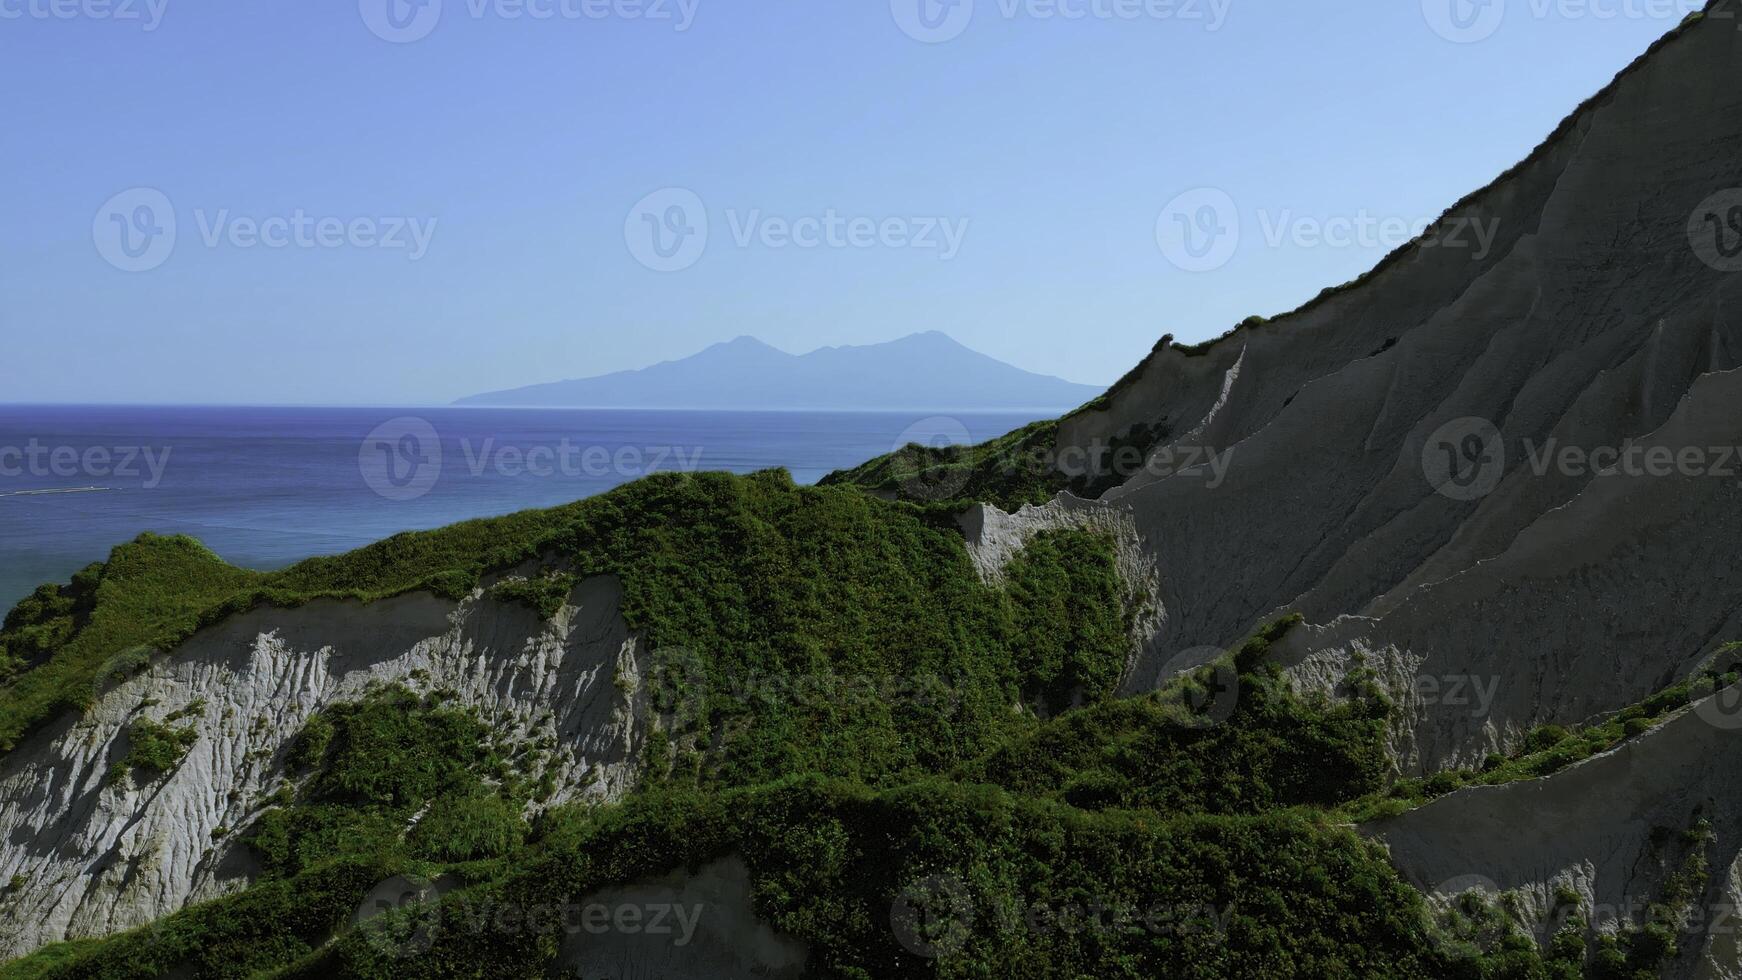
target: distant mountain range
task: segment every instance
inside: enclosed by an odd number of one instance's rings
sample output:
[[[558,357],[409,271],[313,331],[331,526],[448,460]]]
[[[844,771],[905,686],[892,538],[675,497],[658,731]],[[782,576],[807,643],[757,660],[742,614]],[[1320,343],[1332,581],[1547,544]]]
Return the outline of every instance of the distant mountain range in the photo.
[[[935,330],[876,345],[823,348],[803,355],[788,354],[748,335],[712,346],[692,356],[641,369],[470,396],[456,405],[674,409],[971,410],[1070,409],[1097,397],[1104,389],[1021,370],[964,346]]]

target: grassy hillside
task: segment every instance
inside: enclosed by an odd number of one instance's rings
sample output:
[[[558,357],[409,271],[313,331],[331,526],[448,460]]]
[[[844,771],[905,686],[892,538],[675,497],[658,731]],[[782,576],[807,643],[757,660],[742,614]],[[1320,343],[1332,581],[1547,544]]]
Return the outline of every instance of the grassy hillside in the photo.
[[[831,473],[820,482],[824,486],[855,486],[886,498],[928,503],[948,501],[990,502],[1012,512],[1024,504],[1044,503],[1069,484],[1064,475],[1053,465],[1052,454],[1057,435],[1058,421],[1040,421],[985,443],[971,446],[929,447],[913,444],[850,469]]]
[[[1580,976],[1572,961],[1544,957],[1479,907],[1438,922],[1372,846],[1339,822],[1337,811],[1384,781],[1381,726],[1390,706],[1373,690],[1355,690],[1343,705],[1294,695],[1266,656],[1285,621],[1196,675],[1142,699],[1086,705],[1049,719],[1015,715],[946,778],[919,774],[877,787],[807,769],[737,785],[676,773],[648,783],[617,806],[561,806],[528,824],[519,814],[536,789],[527,746],[501,742],[474,715],[433,698],[391,688],[317,716],[297,740],[292,784],[254,826],[237,830],[264,870],[253,888],[106,941],[58,944],[0,970],[0,977],[106,978],[160,976],[405,977],[542,976],[555,967],[560,932],[498,926],[504,910],[549,908],[605,888],[736,855],[750,868],[757,916],[812,950],[812,975],[858,977],[1082,976],[1516,978]],[[357,928],[352,915],[379,884],[397,877],[445,883],[437,904],[414,904]],[[1466,941],[1474,930],[1494,938],[1480,947]]]
[[[1010,593],[983,587],[947,514],[880,500],[848,488],[801,488],[780,470],[743,478],[720,474],[657,476],[572,505],[398,536],[342,556],[309,560],[276,573],[255,573],[228,566],[191,539],[144,535],[60,587],[44,587],[14,610],[0,636],[15,675],[0,691],[0,750],[10,750],[28,730],[59,712],[82,710],[107,681],[143,666],[152,651],[169,651],[200,627],[256,605],[296,606],[322,596],[371,601],[421,588],[458,598],[489,573],[538,558],[566,579],[613,573],[624,583],[623,616],[667,657],[665,682],[697,681],[706,695],[676,721],[692,734],[742,713],[745,686],[792,678],[931,679],[951,697],[927,718],[881,717],[848,727],[851,744],[839,743],[817,713],[765,711],[755,734],[719,763],[737,777],[793,770],[811,757],[837,760],[837,768],[856,772],[854,760],[885,769],[964,758],[968,749],[936,721],[946,708],[963,719],[962,731],[978,730],[1016,701],[1037,705],[1107,694],[1124,664],[1126,600],[1108,544],[1073,534],[1044,539],[1012,568]],[[550,597],[504,594],[540,605]],[[1064,629],[1044,617],[1068,618]]]
[[[735,855],[750,868],[757,917],[811,950],[811,975],[858,977],[1268,977],[1545,978],[1647,976],[1676,946],[1666,917],[1590,953],[1572,928],[1545,954],[1480,902],[1437,917],[1346,821],[1453,788],[1393,783],[1383,740],[1392,705],[1358,675],[1336,701],[1293,692],[1267,654],[1289,619],[1161,692],[1123,701],[1109,697],[1125,661],[1131,604],[1107,540],[1080,531],[1039,536],[993,588],[977,579],[948,508],[890,502],[845,485],[803,489],[779,473],[656,477],[574,505],[411,535],[271,574],[232,569],[187,539],[142,537],[61,587],[40,591],[14,611],[0,637],[18,672],[0,694],[0,720],[11,741],[58,710],[78,710],[112,677],[234,610],[335,596],[367,601],[419,588],[461,596],[494,571],[536,560],[546,571],[492,592],[549,614],[572,583],[602,573],[622,579],[625,617],[659,652],[651,683],[660,720],[638,789],[615,806],[567,805],[524,818],[552,789],[547,745],[516,741],[442,695],[389,687],[316,715],[294,741],[288,779],[251,826],[225,828],[261,869],[251,888],[107,940],[58,944],[0,969],[0,977],[539,977],[556,968],[560,934],[478,923]],[[1688,685],[1590,733],[1544,733],[1525,755],[1491,766],[1494,779],[1547,772],[1613,738],[1632,737],[1707,687]],[[359,928],[354,915],[383,881],[440,881],[440,902],[413,905]],[[1696,834],[1663,902],[1668,909],[1703,874]]]
[[[1011,715],[982,741],[989,747],[947,779],[918,774],[881,788],[807,769],[735,786],[669,775],[614,807],[561,807],[529,825],[518,814],[536,789],[520,764],[530,747],[499,743],[475,716],[396,688],[319,715],[297,739],[294,784],[253,827],[238,829],[265,871],[254,888],[105,942],[61,945],[12,965],[6,976],[131,977],[184,967],[194,976],[239,976],[279,968],[294,976],[537,976],[550,967],[550,935],[472,928],[479,908],[529,907],[729,855],[743,856],[754,875],[761,917],[816,950],[819,976],[1164,975],[1238,976],[1253,962],[1280,976],[1433,974],[1434,948],[1419,901],[1388,869],[1376,850],[1294,802],[1348,800],[1377,778],[1379,700],[1348,709],[1293,698],[1265,660],[1269,633],[1207,671],[1241,670],[1236,710],[1221,720],[1200,697],[1207,675],[1125,705],[1090,705],[1049,720]],[[350,930],[348,918],[374,885],[392,875],[448,876],[456,885],[421,944],[409,955],[370,930]],[[977,911],[971,921],[919,941],[893,924],[889,912],[919,881],[958,887]],[[1027,926],[1030,915],[1091,900],[1142,909],[1162,920],[1156,928],[1089,936]],[[1154,764],[1175,780],[1163,806],[1105,797],[1072,806],[1070,790],[1119,772],[1136,796]],[[1233,762],[1248,793],[1229,795]]]

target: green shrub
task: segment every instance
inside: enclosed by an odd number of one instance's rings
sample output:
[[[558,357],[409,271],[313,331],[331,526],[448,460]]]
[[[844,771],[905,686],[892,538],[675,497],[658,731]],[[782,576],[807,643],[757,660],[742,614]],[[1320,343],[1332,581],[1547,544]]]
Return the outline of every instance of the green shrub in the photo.
[[[109,773],[110,781],[117,781],[131,772],[140,772],[153,779],[173,771],[199,736],[193,725],[179,728],[147,719],[140,719],[133,722],[127,730],[128,752],[122,759],[113,764]]]
[[[440,862],[454,862],[508,856],[522,843],[527,829],[517,808],[495,794],[476,793],[465,796],[451,796],[438,799],[418,821],[408,837],[413,853],[421,857]]]

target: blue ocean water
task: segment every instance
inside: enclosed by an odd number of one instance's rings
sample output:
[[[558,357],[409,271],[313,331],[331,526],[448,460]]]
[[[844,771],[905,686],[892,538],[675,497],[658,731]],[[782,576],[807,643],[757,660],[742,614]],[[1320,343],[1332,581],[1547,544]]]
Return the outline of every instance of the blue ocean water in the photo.
[[[44,582],[60,581],[143,531],[190,534],[235,565],[270,570],[313,555],[342,552],[405,530],[438,527],[455,521],[565,503],[658,471],[721,470],[743,473],[782,465],[804,483],[911,442],[984,441],[1042,417],[1044,413],[1009,414],[749,413],[451,408],[430,409],[0,406],[0,611]]]

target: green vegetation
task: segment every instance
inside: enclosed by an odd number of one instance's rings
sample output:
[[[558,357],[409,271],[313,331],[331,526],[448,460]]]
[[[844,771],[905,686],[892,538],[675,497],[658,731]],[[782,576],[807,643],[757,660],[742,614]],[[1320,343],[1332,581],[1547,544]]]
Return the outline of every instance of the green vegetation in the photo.
[[[922,774],[880,789],[815,773],[738,786],[650,784],[618,807],[559,807],[530,827],[518,816],[530,790],[514,761],[526,747],[498,745],[477,717],[401,689],[385,689],[312,718],[293,744],[297,790],[261,815],[245,838],[267,870],[253,889],[104,943],[46,950],[11,967],[16,976],[122,977],[180,963],[196,976],[235,976],[288,966],[290,976],[437,976],[472,973],[484,962],[501,975],[540,974],[554,952],[549,935],[475,928],[478,914],[501,903],[520,908],[734,854],[745,858],[757,883],[758,911],[776,928],[816,947],[824,973],[847,976],[1160,975],[1245,976],[1255,963],[1276,976],[1437,976],[1438,960],[1419,898],[1390,871],[1378,850],[1306,809],[1277,808],[1351,799],[1378,777],[1384,704],[1372,696],[1342,706],[1296,698],[1264,657],[1287,621],[1161,694],[1131,702],[1098,701],[1051,719],[1003,712],[987,750],[946,781]],[[1079,562],[1112,577],[1110,558],[1079,536],[1042,539],[1008,573],[1030,623],[1012,625],[1030,656],[1015,676],[1045,678],[1030,694],[1056,693],[1080,644],[1124,644],[1122,634],[1036,632],[1059,615],[1097,618],[1069,605],[1082,592],[1058,564]],[[418,929],[434,938],[410,956],[369,929],[348,930],[345,918],[382,877],[443,874],[464,882]],[[932,936],[905,932],[889,910],[934,900],[937,882],[962,890],[974,913],[960,929]],[[1081,931],[1050,923],[1092,903],[1132,911],[1150,925]],[[1231,710],[1223,711],[1212,686],[1220,674],[1240,678]],[[288,888],[314,896],[296,916],[277,915]],[[317,936],[338,928],[338,945],[317,950]]]
[[[119,781],[131,772],[145,772],[153,778],[170,772],[176,767],[197,739],[197,731],[193,726],[179,727],[140,718],[130,725],[127,732],[128,753],[112,766],[108,775],[111,782]]]
[[[1068,465],[1060,465],[1057,421],[1042,421],[982,444],[971,446],[928,447],[912,444],[851,469],[828,474],[821,482],[826,486],[856,486],[886,498],[940,506],[953,513],[975,502],[989,502],[1012,512],[1027,504],[1043,504],[1064,490],[1085,498],[1097,498],[1130,477],[1146,461],[1150,452],[1173,433],[1167,422],[1135,425],[1078,461],[1067,456]]]
[[[1364,822],[1402,813],[1437,797],[1474,785],[1497,785],[1547,776],[1645,733],[1681,709],[1742,680],[1742,644],[1731,644],[1719,653],[1717,665],[1665,689],[1595,725],[1574,732],[1558,725],[1544,725],[1527,734],[1514,757],[1490,756],[1481,769],[1447,769],[1429,777],[1398,780],[1381,793],[1373,794],[1345,808],[1346,818],[1353,822]]]
[[[549,930],[495,927],[501,909],[548,908],[601,889],[736,855],[751,869],[757,914],[772,927],[812,948],[816,975],[856,977],[1108,976],[1469,978],[1473,980],[1636,980],[1675,951],[1675,921],[1704,887],[1706,826],[1683,835],[1680,856],[1666,846],[1666,893],[1644,923],[1588,954],[1575,894],[1557,899],[1570,912],[1545,953],[1519,929],[1517,914],[1469,896],[1437,918],[1387,864],[1383,852],[1342,825],[1339,808],[1373,792],[1387,774],[1382,744],[1389,704],[1363,677],[1354,678],[1344,700],[1299,696],[1285,684],[1267,652],[1293,619],[1269,627],[1234,652],[1148,698],[1093,703],[1052,717],[1012,716],[988,750],[942,777],[919,775],[881,787],[813,772],[733,786],[699,777],[650,782],[620,804],[558,806],[530,825],[519,816],[533,792],[534,745],[502,743],[476,714],[394,687],[314,716],[294,743],[296,790],[281,789],[243,837],[266,869],[254,887],[104,942],[55,945],[0,970],[3,977],[149,977],[174,968],[193,977],[410,977],[546,975],[562,936]],[[412,905],[358,928],[350,920],[366,897],[399,878],[450,882],[435,905]],[[1545,731],[1537,741],[1551,751],[1577,736]]]
[[[260,863],[254,886],[108,940],[55,945],[0,969],[0,977],[530,976],[554,970],[558,935],[488,926],[492,911],[532,908],[735,855],[750,867],[757,916],[812,949],[817,976],[1086,976],[1506,978],[1635,978],[1676,951],[1675,919],[1704,887],[1706,829],[1664,838],[1665,895],[1643,923],[1591,948],[1575,913],[1541,952],[1510,910],[1470,899],[1437,918],[1347,821],[1390,812],[1462,784],[1544,775],[1629,736],[1736,675],[1716,669],[1585,732],[1543,728],[1481,771],[1393,785],[1384,743],[1392,706],[1360,671],[1334,699],[1294,692],[1268,654],[1290,618],[1160,692],[1124,701],[1110,697],[1125,666],[1133,605],[1107,539],[1083,532],[1042,533],[1007,566],[1002,586],[981,583],[944,508],[885,501],[848,486],[797,488],[783,473],[657,477],[575,505],[411,535],[268,575],[228,568],[188,540],[145,537],[8,620],[5,638],[43,628],[64,639],[0,694],[4,731],[25,732],[41,711],[146,663],[140,647],[165,648],[200,624],[264,603],[291,606],[325,595],[367,601],[421,588],[462,596],[496,573],[534,563],[556,570],[493,585],[492,596],[551,616],[582,577],[611,574],[623,585],[622,614],[653,651],[647,676],[619,692],[650,704],[641,786],[618,804],[536,807],[559,790],[554,740],[509,738],[445,693],[384,688],[311,717],[291,744],[286,781],[261,800],[255,818],[223,833]],[[178,764],[193,734],[175,723],[206,710],[198,703],[130,729],[126,765],[163,772]],[[356,910],[387,881],[442,881],[440,899],[355,927]],[[151,601],[191,572],[191,592],[157,607]]]
[[[261,816],[246,839],[270,878],[289,878],[317,867],[337,854],[410,865],[415,857],[447,862],[505,855],[526,833],[519,815],[529,797],[529,786],[506,765],[512,748],[495,746],[491,730],[470,711],[443,706],[441,698],[420,696],[401,688],[389,688],[313,717],[299,735],[293,750],[293,777],[299,777],[301,787]]]
[[[1011,512],[1026,504],[1045,504],[1069,483],[1053,463],[1058,423],[1050,420],[1035,423],[988,442],[972,446],[927,447],[914,443],[849,470],[832,473],[822,479],[822,486],[856,486],[884,497],[924,503],[948,503],[989,502]]]
[[[1428,977],[1435,973],[1419,899],[1389,871],[1377,849],[1349,833],[1286,814],[1239,818],[1121,813],[1089,814],[991,789],[929,780],[882,792],[813,776],[720,794],[645,794],[609,811],[566,810],[552,816],[514,874],[449,896],[429,926],[432,947],[408,959],[357,931],[288,972],[288,976],[431,977],[470,973],[486,962],[503,977],[545,975],[554,936],[541,931],[480,928],[495,907],[536,907],[728,854],[742,855],[758,885],[758,910],[774,928],[814,946],[816,975],[853,977],[1124,976]],[[1084,915],[1090,901],[1148,918],[1154,926],[1081,928],[1067,917]],[[909,928],[897,908],[903,904],[920,912]],[[962,913],[941,923],[924,912]]]
[[[1667,834],[1658,835],[1659,860],[1668,865],[1660,898],[1649,907],[1643,924],[1629,923],[1619,934],[1600,937],[1590,973],[1592,980],[1637,980],[1659,976],[1662,966],[1680,955],[1679,941],[1689,916],[1703,894],[1709,877],[1709,849],[1713,836],[1710,821],[1701,818],[1678,838],[1682,855],[1678,861],[1667,853]]]
[[[577,583],[577,578],[572,574],[553,571],[548,571],[535,577],[510,579],[499,583],[489,590],[490,596],[500,602],[522,604],[537,611],[541,618],[547,620],[554,618]]]
[[[88,619],[96,600],[97,585],[102,566],[94,565],[81,570],[66,586],[44,585],[16,605],[5,618],[0,634],[0,683],[8,680],[21,671],[40,665],[67,643]]]
[[[931,676],[959,695],[963,731],[974,730],[1009,707],[1006,687],[1028,685],[1026,701],[1117,674],[1117,667],[1059,663],[1071,676],[1049,677],[1045,663],[1018,678],[1015,649],[1044,647],[1007,595],[980,583],[957,533],[937,511],[882,501],[848,487],[798,488],[782,470],[742,478],[721,474],[659,475],[573,505],[401,535],[342,556],[310,560],[272,574],[229,567],[191,539],[146,535],[115,550],[107,564],[84,572],[68,591],[95,590],[86,612],[53,629],[71,634],[49,659],[0,689],[0,750],[10,750],[29,729],[62,711],[84,709],[104,684],[147,665],[151,651],[171,650],[200,627],[261,605],[293,607],[321,598],[373,601],[420,589],[462,597],[488,574],[542,559],[573,570],[498,594],[548,609],[566,576],[614,575],[624,584],[623,618],[671,660],[702,667],[692,686],[707,691],[693,725],[741,710],[732,694],[745,686],[792,679],[884,682]],[[805,761],[842,753],[822,771],[851,776],[868,764],[891,770],[965,758],[973,751],[932,719],[883,718],[834,737],[832,706],[811,704],[768,717],[761,744],[728,764],[772,773],[806,770]],[[1066,571],[1078,611],[1103,598],[1105,622],[1072,624],[1094,636],[1123,632],[1124,592],[1106,560]],[[17,616],[24,632],[42,626],[39,605]],[[820,740],[803,741],[809,726],[821,726]],[[915,738],[920,723],[935,729]]]
[[[148,663],[148,648],[166,649],[180,642],[201,625],[222,618],[222,602],[257,581],[258,575],[229,566],[191,538],[142,535],[138,540],[114,549],[108,562],[82,570],[67,587],[40,589],[8,615],[0,640],[10,655],[40,662],[0,689],[0,751],[9,751],[29,728],[60,712],[86,709],[103,683],[124,677]],[[37,644],[47,644],[53,655],[44,660]]]
[[[1257,814],[1294,806],[1331,807],[1380,790],[1391,770],[1384,748],[1385,723],[1392,706],[1373,689],[1363,687],[1342,703],[1297,696],[1285,684],[1277,667],[1266,659],[1270,644],[1296,621],[1290,618],[1267,628],[1234,653],[1159,693],[1092,706],[1024,733],[962,771],[964,780],[997,784],[1022,795],[1048,798],[1086,809],[1139,809],[1167,813]]]

